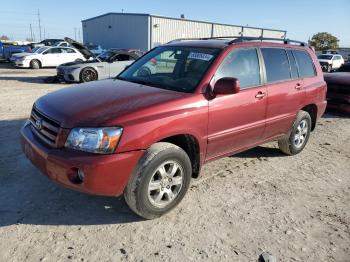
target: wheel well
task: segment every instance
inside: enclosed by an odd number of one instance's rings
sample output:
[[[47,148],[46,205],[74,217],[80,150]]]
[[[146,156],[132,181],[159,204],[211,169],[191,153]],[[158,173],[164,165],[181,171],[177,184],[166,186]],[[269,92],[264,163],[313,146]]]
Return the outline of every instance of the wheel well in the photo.
[[[177,135],[166,138],[158,142],[166,142],[174,144],[178,146],[184,150],[188,155],[191,161],[192,167],[192,177],[196,178],[199,174],[200,168],[200,153],[199,144],[197,140],[194,136],[187,134],[180,134],[182,135]]]
[[[308,105],[302,108],[301,110],[305,111],[309,113],[312,121],[312,125],[311,130],[312,131],[315,129],[317,117],[317,106],[315,104],[312,104]]]

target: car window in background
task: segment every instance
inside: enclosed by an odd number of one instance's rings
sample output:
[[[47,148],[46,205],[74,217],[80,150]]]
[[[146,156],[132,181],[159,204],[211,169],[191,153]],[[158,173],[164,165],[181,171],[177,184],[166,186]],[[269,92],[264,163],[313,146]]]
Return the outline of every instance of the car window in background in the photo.
[[[290,79],[291,77],[290,67],[286,52],[284,49],[276,48],[262,48],[261,50],[262,52],[265,65],[266,72],[267,82],[273,82]]]
[[[240,80],[240,86],[242,89],[254,86],[258,86],[261,82],[260,77],[260,69],[257,51],[255,48],[250,48],[246,49],[234,49],[224,60],[219,67],[215,75],[215,79],[217,80],[224,77],[234,77]]]
[[[299,76],[300,78],[309,77],[315,76],[315,72],[314,65],[309,54],[305,51],[297,50],[293,50],[293,54],[296,60],[298,66],[299,72]]]
[[[97,56],[99,60],[103,61],[104,62],[109,61],[109,60],[114,54],[114,52],[109,51],[105,51],[107,52],[104,52],[98,56]]]
[[[331,55],[320,55],[319,54],[318,59],[331,60],[333,56]]]
[[[288,58],[290,63],[291,74],[291,78],[293,79],[297,79],[298,77],[298,71],[296,62],[291,50],[289,49],[285,50],[287,51]]]
[[[220,50],[215,48],[204,48],[182,47],[158,47],[135,62],[127,69],[120,74],[117,78],[123,80],[152,86],[160,88],[183,92],[193,92],[209,67],[215,59]]]
[[[62,49],[67,53],[75,53],[77,52],[73,49],[69,48],[64,48],[66,49]]]
[[[62,53],[61,50],[61,48],[50,48],[50,49],[44,52],[44,54],[57,54]]]

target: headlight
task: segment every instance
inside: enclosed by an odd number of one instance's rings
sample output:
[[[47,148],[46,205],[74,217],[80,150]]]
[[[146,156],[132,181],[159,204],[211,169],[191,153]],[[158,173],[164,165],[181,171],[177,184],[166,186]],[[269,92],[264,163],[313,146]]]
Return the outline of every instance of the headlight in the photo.
[[[122,132],[122,128],[116,127],[106,127],[102,128],[76,128],[72,129],[69,135],[65,144],[65,147],[83,151],[95,153],[104,154],[113,153],[120,139]]]

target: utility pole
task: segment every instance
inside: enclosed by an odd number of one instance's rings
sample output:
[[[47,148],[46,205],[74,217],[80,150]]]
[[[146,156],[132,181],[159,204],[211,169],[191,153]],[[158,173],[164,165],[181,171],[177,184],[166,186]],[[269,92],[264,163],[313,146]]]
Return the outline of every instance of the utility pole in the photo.
[[[40,38],[40,42],[42,39],[41,28],[40,13],[39,8],[38,10],[38,14],[37,12],[38,18],[39,30]]]
[[[31,23],[30,25],[30,30],[31,40],[34,41],[32,27]]]
[[[46,35],[45,28],[43,28],[44,32],[43,34],[44,38],[45,39],[46,39]]]
[[[81,32],[79,27],[78,32],[78,42],[82,42],[81,39]]]
[[[75,36],[74,40],[77,40],[77,28],[76,27],[74,28]]]

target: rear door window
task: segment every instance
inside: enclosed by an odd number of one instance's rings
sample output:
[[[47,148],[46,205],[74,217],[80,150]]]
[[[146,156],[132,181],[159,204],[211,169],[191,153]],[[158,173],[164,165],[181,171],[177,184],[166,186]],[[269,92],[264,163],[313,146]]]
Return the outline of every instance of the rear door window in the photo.
[[[291,77],[290,67],[286,52],[284,49],[278,48],[263,48],[261,49],[265,65],[267,82],[269,83],[274,82],[286,80],[289,80]]]
[[[260,68],[259,61],[256,48],[243,48],[241,49],[235,49],[230,53],[229,53],[221,64],[215,75],[215,77],[217,80],[224,77],[234,77],[239,79],[241,89],[261,85],[260,74]]]
[[[292,50],[293,53],[297,63],[299,71],[299,74],[300,78],[311,77],[315,76],[315,72],[314,65],[309,55],[306,51],[298,50]]]

